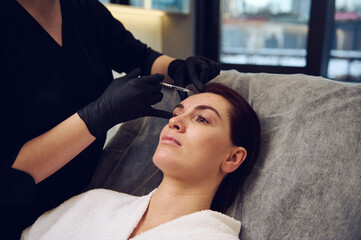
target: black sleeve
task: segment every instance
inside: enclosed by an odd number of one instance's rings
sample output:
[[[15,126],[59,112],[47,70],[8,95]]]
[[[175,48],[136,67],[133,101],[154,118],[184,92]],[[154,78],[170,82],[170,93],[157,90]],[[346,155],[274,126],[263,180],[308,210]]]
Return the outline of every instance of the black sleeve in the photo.
[[[0,155],[1,159],[0,164],[0,205],[19,204],[30,204],[33,198],[35,191],[35,183],[32,177],[28,174],[22,171],[14,169],[11,167],[22,145],[22,144],[14,142],[14,136],[11,136],[12,133],[13,135],[11,126],[8,122],[7,114],[5,108],[2,106],[4,102],[1,98],[0,130],[2,134],[0,146]]]
[[[145,44],[138,40],[127,30],[125,28],[122,23],[115,19],[104,5],[98,2],[98,10],[105,28],[109,43],[109,52],[113,69],[119,72],[127,72],[127,73],[135,68],[140,67],[143,75],[149,75],[150,73],[153,62],[162,54],[153,50]]]
[[[35,190],[35,183],[32,177],[28,173],[11,168],[11,167],[23,144],[16,136],[16,126],[13,126],[13,123],[10,103],[12,102],[12,90],[7,81],[9,81],[9,75],[7,72],[6,66],[3,62],[0,66],[1,77],[0,78],[1,83],[0,98],[0,130],[1,134],[0,141],[0,191],[1,191],[0,198],[0,205],[5,206],[12,204],[26,204],[31,202],[33,198]],[[1,43],[0,51],[1,57],[3,52],[2,45]],[[2,42],[0,36],[0,43]]]
[[[7,239],[19,239],[21,232],[25,226],[26,220],[25,212],[28,211],[35,195],[35,183],[33,179],[29,174],[11,167],[19,152],[22,146],[21,140],[16,141],[17,137],[16,128],[12,125],[10,106],[7,104],[12,101],[8,98],[10,94],[6,94],[11,91],[6,86],[5,80],[7,80],[5,72],[4,65],[0,65],[0,70],[2,74],[0,79],[2,87],[0,89],[0,130],[1,134],[0,139],[0,218],[0,231],[2,236],[6,236]]]
[[[15,122],[11,104],[15,95],[12,91],[11,85],[12,81],[9,77],[9,70],[6,64],[8,59],[4,49],[11,51],[11,49],[7,49],[9,46],[3,37],[6,33],[5,29],[8,25],[9,20],[4,19],[8,15],[3,13],[7,10],[9,1],[0,1],[0,56],[4,59],[0,63],[0,136],[0,230],[2,239],[20,239],[20,235],[27,222],[27,216],[26,212],[30,210],[31,203],[35,195],[35,183],[32,177],[27,173],[11,168],[11,167],[25,140],[18,136],[19,132]]]
[[[0,204],[7,206],[7,205],[22,204],[29,204],[32,202],[35,191],[35,183],[32,177],[28,174],[22,171],[16,169],[10,168],[3,168],[1,174],[1,186],[2,196],[0,200]]]

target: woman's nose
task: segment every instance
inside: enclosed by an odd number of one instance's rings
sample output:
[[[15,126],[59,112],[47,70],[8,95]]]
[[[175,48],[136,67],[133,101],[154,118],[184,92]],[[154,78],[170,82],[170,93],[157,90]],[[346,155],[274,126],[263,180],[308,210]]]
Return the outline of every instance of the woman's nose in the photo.
[[[175,129],[180,132],[183,131],[184,131],[185,128],[183,123],[179,116],[174,116],[176,117],[172,117],[169,121],[169,127]]]

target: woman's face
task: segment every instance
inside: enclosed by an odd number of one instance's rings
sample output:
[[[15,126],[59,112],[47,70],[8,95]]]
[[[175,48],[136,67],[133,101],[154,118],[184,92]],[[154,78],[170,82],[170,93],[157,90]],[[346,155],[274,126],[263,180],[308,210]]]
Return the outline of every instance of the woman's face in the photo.
[[[153,157],[154,164],[167,176],[175,177],[183,181],[190,181],[194,183],[195,180],[200,182],[222,178],[224,174],[221,170],[220,166],[222,161],[230,157],[231,151],[235,146],[232,143],[230,137],[230,121],[229,114],[231,107],[230,103],[221,96],[211,93],[201,93],[188,98],[176,106],[173,113],[174,115],[165,126],[161,132],[158,146]]]

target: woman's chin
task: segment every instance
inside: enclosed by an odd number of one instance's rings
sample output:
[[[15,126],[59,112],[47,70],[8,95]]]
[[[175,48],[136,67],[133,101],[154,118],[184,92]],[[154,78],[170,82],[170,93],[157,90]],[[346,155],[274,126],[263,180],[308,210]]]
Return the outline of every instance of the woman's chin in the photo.
[[[163,162],[169,160],[171,156],[171,151],[170,151],[167,149],[160,149],[158,148],[153,156],[153,161],[157,166],[156,162]]]
[[[171,149],[164,148],[160,149],[158,148],[153,156],[153,163],[162,171],[166,169],[172,168],[177,165],[175,161],[176,161],[174,157],[175,156],[174,151],[173,153]]]

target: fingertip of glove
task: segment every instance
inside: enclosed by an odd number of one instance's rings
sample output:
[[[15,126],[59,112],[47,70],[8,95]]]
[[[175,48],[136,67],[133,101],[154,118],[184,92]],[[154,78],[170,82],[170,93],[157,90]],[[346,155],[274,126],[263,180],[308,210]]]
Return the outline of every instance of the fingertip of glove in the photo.
[[[195,86],[199,93],[205,92],[204,91],[204,84],[200,83],[201,84],[192,84]]]
[[[217,76],[220,72],[221,70],[221,63],[215,62],[214,72]]]
[[[155,100],[156,104],[157,103],[161,101],[163,98],[163,94],[164,93],[160,92],[156,95]]]
[[[188,97],[187,95],[188,94],[182,91],[177,90],[178,94],[180,97],[181,101],[182,101]]]
[[[174,79],[176,72],[176,70],[179,68],[177,67],[186,61],[181,59],[180,59],[176,59],[174,60],[170,63],[168,67],[167,72],[170,77]]]
[[[157,73],[155,75],[163,80],[165,76],[163,74]]]
[[[164,75],[159,73],[158,73],[151,75],[147,77],[149,80],[153,80],[155,82],[160,82],[164,80]]]

